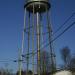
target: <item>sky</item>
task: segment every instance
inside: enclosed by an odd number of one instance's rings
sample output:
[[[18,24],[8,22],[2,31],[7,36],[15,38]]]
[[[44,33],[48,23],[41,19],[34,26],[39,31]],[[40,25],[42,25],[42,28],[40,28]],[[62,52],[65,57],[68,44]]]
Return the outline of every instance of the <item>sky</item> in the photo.
[[[7,68],[13,69],[14,72],[17,71],[18,64],[13,62],[12,60],[14,60],[18,58],[18,48],[22,49],[21,48],[22,36],[23,27],[24,19],[24,6],[25,0],[0,0],[0,68],[4,68],[9,67]],[[75,13],[75,0],[51,0],[51,10],[50,8],[51,12],[51,18],[50,16],[52,26],[53,32],[57,30],[73,13]],[[71,49],[71,53],[74,54],[75,52],[75,26],[73,26],[73,27],[63,34],[61,37],[54,41],[54,48],[56,55],[57,66],[58,65],[60,65],[62,63],[60,54],[60,50],[64,47],[67,46]],[[75,23],[75,15],[74,15],[66,25],[65,23],[65,25],[58,33],[54,35],[54,37],[56,36],[69,25],[73,23],[74,21]]]

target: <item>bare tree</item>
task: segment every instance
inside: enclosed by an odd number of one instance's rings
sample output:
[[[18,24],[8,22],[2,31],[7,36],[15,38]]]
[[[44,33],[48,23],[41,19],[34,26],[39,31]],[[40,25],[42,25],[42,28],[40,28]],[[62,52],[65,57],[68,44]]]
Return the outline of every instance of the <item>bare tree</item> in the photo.
[[[28,75],[32,75],[33,73],[30,69],[28,72]]]
[[[70,61],[69,68],[72,72],[75,72],[75,56],[73,57],[72,57]]]
[[[49,65],[48,66],[49,62],[49,53],[46,51],[41,51],[40,54],[40,67],[41,73],[46,73]]]
[[[68,65],[70,62],[70,56],[71,58],[70,49],[67,47],[63,47],[65,48],[61,49],[61,56],[64,63],[64,68],[67,69]]]
[[[49,52],[48,52],[44,50],[40,52],[40,70],[43,75],[47,75],[47,73],[49,73],[51,69],[50,56]]]
[[[22,75],[26,75],[26,71],[23,71],[22,69],[21,73]],[[17,71],[16,75],[19,75],[19,71]]]

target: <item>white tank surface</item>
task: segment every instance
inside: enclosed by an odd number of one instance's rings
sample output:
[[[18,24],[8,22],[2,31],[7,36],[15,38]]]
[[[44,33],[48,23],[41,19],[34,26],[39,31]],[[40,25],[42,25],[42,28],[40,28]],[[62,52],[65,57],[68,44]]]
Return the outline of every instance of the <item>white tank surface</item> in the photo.
[[[71,75],[73,74],[69,71],[63,70],[65,71],[60,71],[52,75]]]

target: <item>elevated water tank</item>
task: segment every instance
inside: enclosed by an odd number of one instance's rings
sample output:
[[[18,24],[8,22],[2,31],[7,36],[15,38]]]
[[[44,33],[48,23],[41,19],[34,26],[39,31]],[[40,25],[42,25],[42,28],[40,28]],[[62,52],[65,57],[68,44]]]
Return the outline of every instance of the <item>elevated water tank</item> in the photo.
[[[63,70],[65,71],[60,71],[52,75],[71,75],[73,74],[69,71]]]

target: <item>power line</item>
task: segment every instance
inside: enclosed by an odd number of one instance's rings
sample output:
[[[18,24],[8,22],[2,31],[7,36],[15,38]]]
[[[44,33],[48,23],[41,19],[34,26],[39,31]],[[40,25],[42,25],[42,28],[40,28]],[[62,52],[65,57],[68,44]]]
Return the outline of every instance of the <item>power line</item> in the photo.
[[[61,31],[61,29],[71,18],[75,15],[75,11],[73,14],[72,12],[72,15],[68,17],[68,18],[62,25],[57,28],[53,34],[54,36],[60,29]],[[46,32],[41,34],[45,35],[50,32]]]
[[[75,24],[75,22],[74,22],[65,29],[64,30],[63,32],[62,32],[56,37],[51,41],[44,46],[43,48],[47,47],[48,45],[56,40],[68,30]]]
[[[51,41],[45,45],[43,45],[45,46],[40,49],[47,47],[48,45],[56,40],[61,36],[68,30],[73,26],[75,25],[75,22],[74,22],[65,29],[64,30],[63,32],[62,32]],[[33,54],[32,52],[28,54],[25,55],[27,55]],[[1,61],[0,62],[9,62],[7,61],[3,61],[5,60]],[[14,61],[17,62],[15,60],[8,60],[10,61]],[[37,52],[33,53],[35,54],[37,53]],[[24,55],[23,57],[25,57]]]
[[[56,34],[60,29],[62,29],[63,26],[75,15],[75,11],[62,25],[59,26],[61,27],[58,27],[52,35],[52,36]],[[49,33],[48,30],[47,32],[43,33],[43,35],[47,35],[45,34]],[[49,39],[46,39],[43,43],[47,42],[45,41]]]
[[[63,30],[65,31],[63,31],[51,41],[45,45],[43,45],[45,46],[40,49],[42,49],[46,47],[50,44],[56,40],[61,36],[68,30],[73,26],[75,25],[75,22],[74,22],[65,29]],[[34,54],[37,54],[37,52],[35,52]],[[32,53],[28,54],[29,55],[34,53]],[[51,54],[54,56],[56,55]],[[49,56],[48,58],[50,58]],[[30,64],[32,64],[31,62]],[[25,61],[25,63],[26,63],[26,62]],[[36,65],[36,64],[35,63],[35,65]]]
[[[0,60],[0,62],[14,62],[16,60]]]
[[[74,22],[65,29],[57,36],[51,41],[45,45],[40,49],[42,49],[48,46],[48,45],[56,40],[61,36],[68,30],[75,24],[75,22]],[[26,55],[30,55],[33,54],[32,51],[31,53],[25,55],[24,58]],[[35,54],[37,53],[37,52],[33,53]]]
[[[40,49],[42,49],[48,46],[48,45],[56,40],[61,36],[68,30],[75,24],[75,22],[74,22],[65,29],[64,30],[63,32],[62,32],[51,41],[45,45],[43,45],[45,46]],[[62,25],[58,28],[54,34],[58,32],[63,26],[64,25],[75,15],[75,13],[73,13]],[[0,62],[7,62],[11,61],[16,62],[15,60],[1,60]],[[32,55],[33,54],[32,52],[28,54],[25,54],[25,56],[23,55],[21,56],[26,57],[28,55]],[[37,52],[34,53],[35,55]],[[29,29],[29,28],[28,27],[28,29]]]
[[[63,24],[52,34],[56,34],[67,22],[75,15],[75,11]]]
[[[75,11],[73,14],[72,12],[72,15],[68,17],[68,19],[59,27],[54,31],[53,35],[57,33],[69,20],[75,15]],[[24,31],[27,32],[26,30],[28,30],[34,27],[32,26],[25,28]],[[44,32],[46,33],[41,33],[44,35],[45,35],[49,32]],[[41,26],[43,26],[42,24]],[[46,27],[45,26],[45,28],[46,28]]]

